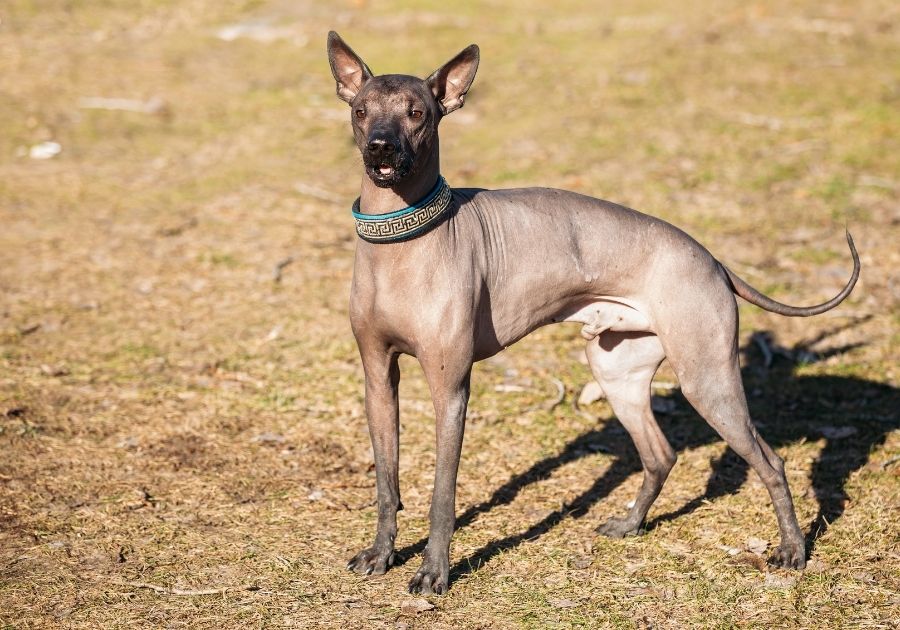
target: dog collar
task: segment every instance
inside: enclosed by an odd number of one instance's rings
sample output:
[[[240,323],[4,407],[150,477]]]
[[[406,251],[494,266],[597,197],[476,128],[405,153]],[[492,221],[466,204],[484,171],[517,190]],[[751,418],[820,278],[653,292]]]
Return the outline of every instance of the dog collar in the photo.
[[[421,201],[407,208],[379,215],[371,215],[360,213],[360,198],[353,203],[352,212],[356,222],[356,230],[359,237],[366,241],[374,243],[390,243],[408,240],[423,234],[435,227],[444,219],[452,199],[452,191],[443,177],[439,176],[437,183],[430,193]]]

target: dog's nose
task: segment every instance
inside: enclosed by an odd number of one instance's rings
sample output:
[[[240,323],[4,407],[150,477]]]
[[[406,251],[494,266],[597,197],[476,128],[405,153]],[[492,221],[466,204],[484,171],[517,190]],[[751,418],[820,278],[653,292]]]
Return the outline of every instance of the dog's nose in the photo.
[[[395,144],[385,137],[373,137],[369,139],[368,148],[373,155],[379,155],[386,156],[394,153],[396,148]]]

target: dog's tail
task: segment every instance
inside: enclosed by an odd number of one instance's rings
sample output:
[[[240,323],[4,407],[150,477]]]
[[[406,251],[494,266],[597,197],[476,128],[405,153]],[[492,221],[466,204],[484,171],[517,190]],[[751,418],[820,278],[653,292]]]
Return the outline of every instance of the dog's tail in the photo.
[[[730,281],[733,292],[747,301],[768,311],[785,316],[806,317],[823,313],[837,306],[850,294],[858,279],[860,270],[860,260],[851,235],[847,230],[846,236],[853,261],[853,269],[850,279],[839,293],[828,301],[817,305],[806,307],[792,306],[778,302],[766,296],[745,282],[724,265],[722,267]]]

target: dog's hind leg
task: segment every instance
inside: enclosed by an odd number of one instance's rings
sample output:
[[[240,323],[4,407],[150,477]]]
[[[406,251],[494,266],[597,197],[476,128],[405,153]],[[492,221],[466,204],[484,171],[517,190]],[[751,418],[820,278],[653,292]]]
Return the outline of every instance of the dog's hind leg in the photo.
[[[658,337],[649,333],[617,332],[607,330],[587,343],[586,353],[593,374],[604,390],[615,414],[630,435],[638,451],[644,470],[643,483],[631,509],[625,517],[613,517],[597,529],[599,533],[612,537],[620,537],[637,534],[651,505],[658,495],[676,459],[675,453],[656,422],[650,404],[651,381],[665,355]]]
[[[781,537],[781,543],[770,559],[771,563],[788,568],[802,568],[806,565],[805,541],[797,520],[785,473],[783,461],[762,438],[751,421],[741,378],[735,334],[723,327],[718,335],[708,327],[682,336],[669,348],[670,339],[664,340],[668,357],[679,379],[684,396],[731,448],[755,470],[765,485],[773,502]],[[692,322],[705,322],[702,314],[695,314]],[[722,319],[724,310],[719,310],[718,318]],[[736,329],[736,312],[733,326],[730,330]],[[703,361],[695,360],[702,355]]]

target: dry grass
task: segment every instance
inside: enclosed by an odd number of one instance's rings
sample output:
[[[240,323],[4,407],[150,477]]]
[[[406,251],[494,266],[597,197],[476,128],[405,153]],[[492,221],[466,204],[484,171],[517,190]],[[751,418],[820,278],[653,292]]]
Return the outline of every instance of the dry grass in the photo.
[[[12,2],[0,7],[0,296],[0,620],[8,627],[435,627],[896,627],[900,571],[898,391],[900,224],[900,49],[896,2],[638,2],[585,10],[576,2],[449,3],[262,1]],[[433,460],[433,434],[427,390],[413,360],[403,362],[401,566],[378,579],[346,574],[343,563],[373,535],[374,480],[362,404],[361,371],[346,316],[354,237],[347,207],[356,193],[358,161],[324,59],[324,34],[336,27],[376,70],[426,73],[472,40],[482,45],[483,65],[467,106],[444,123],[444,171],[451,184],[493,186],[540,184],[570,188],[626,203],[682,225],[750,281],[781,299],[803,304],[835,292],[849,271],[841,227],[849,222],[862,255],[863,276],[853,296],[838,311],[810,320],[788,320],[742,306],[747,390],[762,432],[785,458],[801,521],[810,530],[811,568],[802,574],[770,570],[746,546],[750,536],[775,544],[776,524],[765,490],[677,396],[663,423],[681,458],[654,509],[648,535],[619,542],[597,538],[592,529],[610,514],[621,512],[641,481],[633,448],[602,402],[580,415],[567,403],[548,413],[539,407],[561,379],[571,400],[588,377],[576,328],[547,328],[477,370],[459,485],[460,528],[453,542],[453,589],[424,613],[402,607],[425,531]],[[783,347],[818,353],[820,360],[792,363],[782,356],[766,371],[750,335],[763,329]],[[90,96],[163,101],[149,113],[83,108]],[[216,37],[223,26],[259,22],[277,26],[273,42]],[[60,142],[62,153],[44,161],[28,158],[29,148],[43,141]],[[187,591],[232,588],[216,595],[161,593],[135,584]],[[331,192],[341,204],[309,195],[309,185]],[[278,284],[272,270],[290,256]]]

